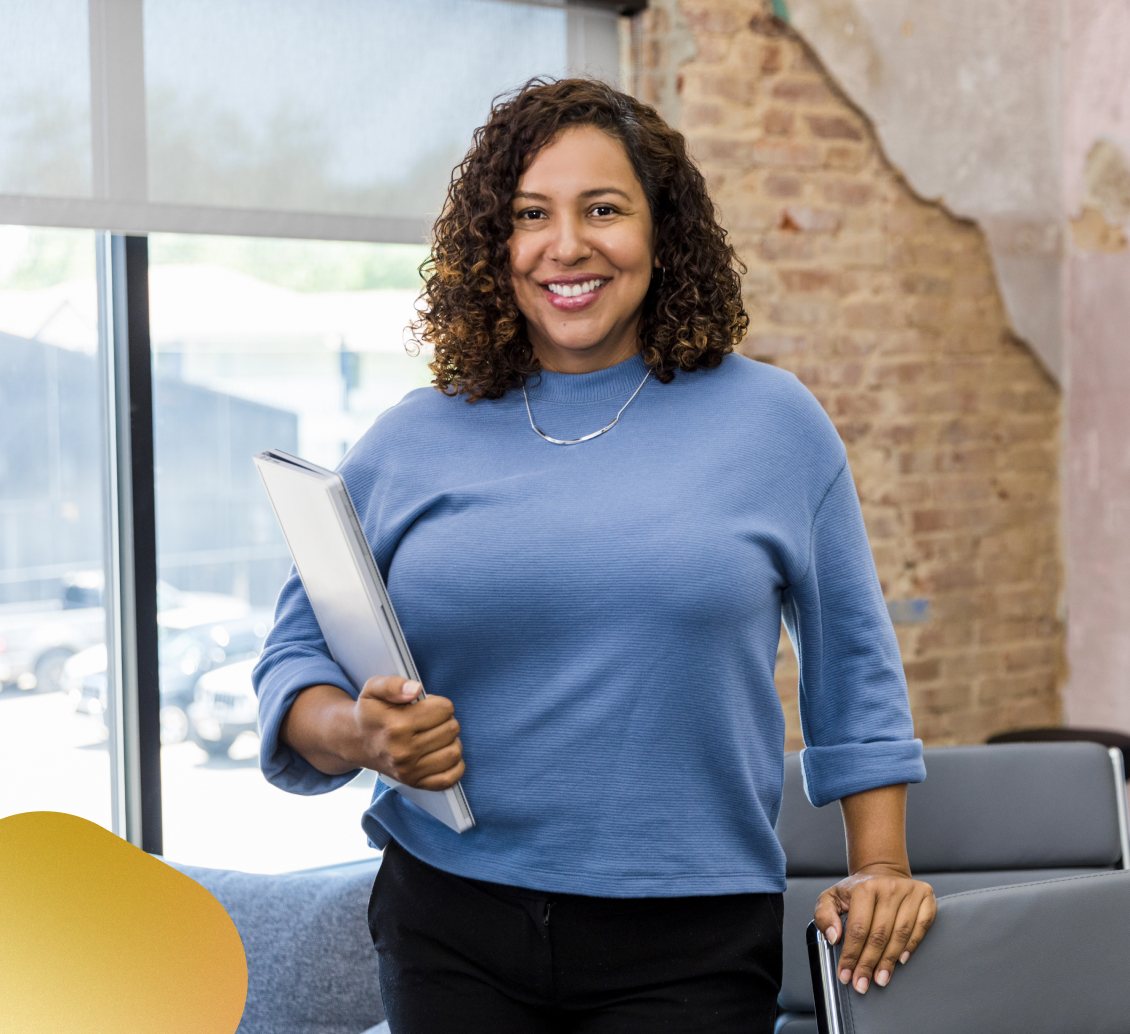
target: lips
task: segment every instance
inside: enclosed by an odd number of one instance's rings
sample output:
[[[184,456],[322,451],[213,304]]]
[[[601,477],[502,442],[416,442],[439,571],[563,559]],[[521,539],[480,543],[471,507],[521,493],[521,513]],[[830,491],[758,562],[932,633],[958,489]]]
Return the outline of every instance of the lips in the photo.
[[[560,311],[575,311],[586,308],[598,300],[601,289],[609,282],[610,278],[592,277],[587,279],[568,282],[559,280],[543,285],[546,292],[546,297],[551,306]]]

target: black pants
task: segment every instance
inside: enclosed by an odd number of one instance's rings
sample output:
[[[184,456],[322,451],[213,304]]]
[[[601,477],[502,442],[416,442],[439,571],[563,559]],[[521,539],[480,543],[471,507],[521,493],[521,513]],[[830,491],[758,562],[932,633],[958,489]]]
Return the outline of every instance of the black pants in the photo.
[[[744,894],[702,897],[615,899],[535,892],[451,875],[424,864],[394,842],[386,849],[369,905],[369,926],[379,958],[381,991],[393,1034],[660,1034],[769,1034],[773,1027],[781,975],[782,894]]]

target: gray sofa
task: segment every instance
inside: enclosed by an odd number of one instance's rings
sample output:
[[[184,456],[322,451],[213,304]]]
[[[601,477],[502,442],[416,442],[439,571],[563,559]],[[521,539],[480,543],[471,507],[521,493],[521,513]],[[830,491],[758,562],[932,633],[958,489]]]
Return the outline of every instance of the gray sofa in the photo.
[[[388,1034],[379,990],[377,961],[366,922],[368,897],[380,862],[375,860],[280,875],[261,875],[168,863],[209,890],[223,905],[242,938],[248,968],[248,996],[237,1034]]]

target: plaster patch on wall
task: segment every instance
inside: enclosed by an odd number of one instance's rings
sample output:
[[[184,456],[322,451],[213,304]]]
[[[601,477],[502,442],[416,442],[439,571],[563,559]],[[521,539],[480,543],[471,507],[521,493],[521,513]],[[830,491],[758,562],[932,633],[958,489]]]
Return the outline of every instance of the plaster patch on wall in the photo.
[[[1084,207],[1081,214],[1072,221],[1072,235],[1074,247],[1077,251],[1090,252],[1115,253],[1125,251],[1128,246],[1126,234],[1120,226],[1110,224],[1099,209],[1091,207]]]
[[[1124,223],[1130,216],[1130,163],[1120,149],[1110,140],[1099,140],[1089,152],[1085,172],[1086,194],[1083,202],[1099,208],[1109,223]]]
[[[1061,132],[1057,84],[1063,0],[949,0],[790,0],[791,23],[813,47],[831,76],[873,124],[887,156],[919,196],[939,202],[951,213],[976,221],[985,232],[1013,331],[1030,346],[1056,381],[1062,379],[1063,345],[1061,298],[1063,247]]]
[[[803,36],[810,43],[813,37],[839,41],[835,49],[845,79],[852,81],[863,81],[872,89],[879,89],[883,80],[883,62],[867,21],[862,17],[853,0],[793,0],[793,6],[800,15],[800,26],[791,10],[788,21],[796,27],[804,26]]]
[[[1123,224],[1130,220],[1130,163],[1118,146],[1108,140],[1098,140],[1088,154],[1084,175],[1085,191],[1080,214],[1072,220],[1073,243],[1077,251],[1115,253],[1127,250],[1128,242]]]

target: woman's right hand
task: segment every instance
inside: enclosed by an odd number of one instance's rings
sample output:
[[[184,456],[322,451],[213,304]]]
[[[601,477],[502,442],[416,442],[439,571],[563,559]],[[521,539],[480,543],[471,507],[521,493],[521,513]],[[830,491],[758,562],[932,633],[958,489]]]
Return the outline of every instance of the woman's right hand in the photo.
[[[465,771],[458,725],[450,699],[431,695],[413,704],[422,689],[419,683],[396,676],[368,679],[357,701],[338,687],[320,684],[304,689],[295,699],[283,722],[280,738],[318,770],[333,776],[361,768],[371,769],[411,787],[439,791],[454,785]]]
[[[465,768],[459,736],[460,729],[451,700],[438,696],[429,696],[414,703],[422,690],[420,683],[395,676],[369,679],[353,709],[362,762],[360,767],[371,768],[409,786],[429,790],[445,790],[460,780]]]

